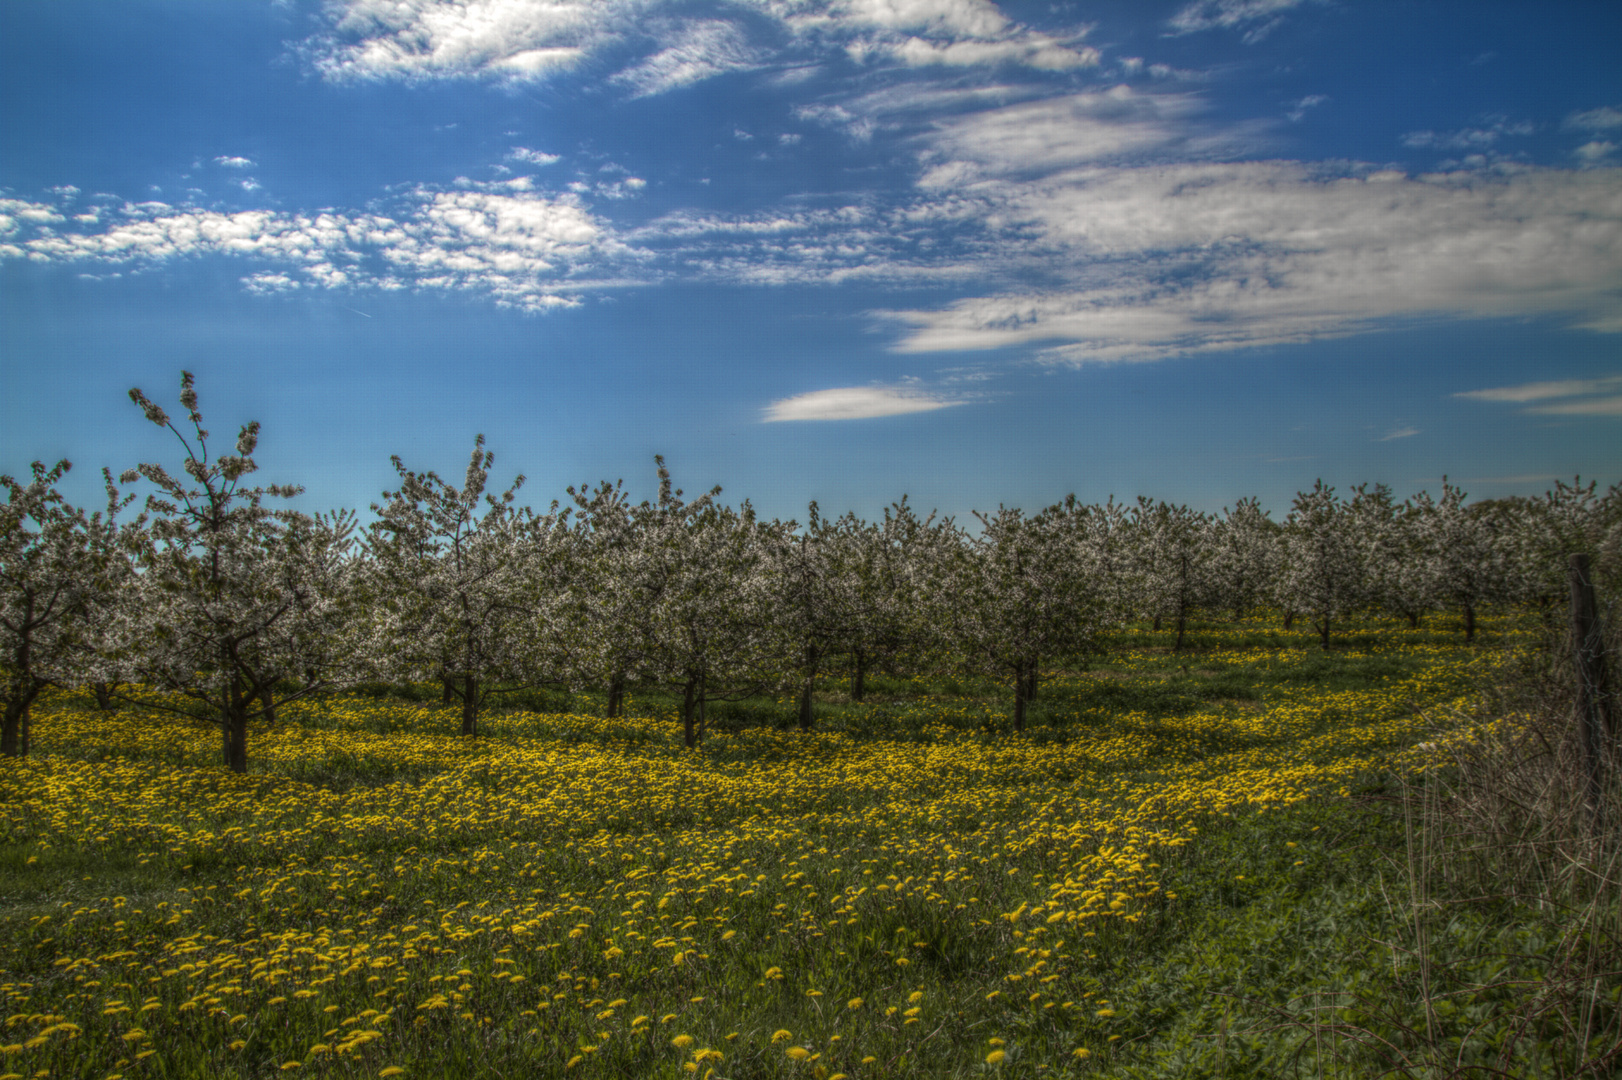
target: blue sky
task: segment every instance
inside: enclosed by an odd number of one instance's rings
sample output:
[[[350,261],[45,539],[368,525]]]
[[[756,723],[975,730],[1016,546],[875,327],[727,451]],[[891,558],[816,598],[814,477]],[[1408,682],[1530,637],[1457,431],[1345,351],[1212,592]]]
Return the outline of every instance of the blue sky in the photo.
[[[305,508],[366,507],[393,478],[389,455],[456,477],[482,431],[504,479],[521,470],[539,507],[574,483],[624,477],[637,496],[651,495],[656,452],[691,491],[717,484],[769,515],[803,517],[806,501],[872,516],[901,495],[943,512],[1144,494],[1214,510],[1253,493],[1277,513],[1314,480],[1436,490],[1444,473],[1479,497],[1541,492],[1558,477],[1622,478],[1622,5],[1275,1],[992,3],[987,0],[354,0],[320,3],[7,3],[0,19],[0,471],[19,473],[35,458],[74,460],[71,495],[92,503],[99,471],[175,455],[124,395],[132,385],[172,404],[182,367],[196,372],[206,420],[223,444],[245,420],[262,421],[261,476],[306,485]]]

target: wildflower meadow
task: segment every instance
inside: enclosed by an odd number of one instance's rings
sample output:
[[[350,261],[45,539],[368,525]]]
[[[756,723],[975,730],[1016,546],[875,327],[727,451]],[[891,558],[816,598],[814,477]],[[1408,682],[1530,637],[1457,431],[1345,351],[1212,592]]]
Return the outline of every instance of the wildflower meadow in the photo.
[[[605,718],[602,697],[583,693],[490,714],[477,741],[457,735],[458,714],[431,694],[349,693],[292,702],[257,740],[252,773],[220,770],[218,728],[136,703],[106,714],[87,693],[50,692],[34,707],[34,750],[0,770],[0,987],[5,1003],[3,1077],[500,1076],[804,1077],[1250,1074],[1316,1053],[1289,1029],[1241,1034],[1239,1017],[1305,1011],[1333,972],[1300,965],[1322,942],[1296,925],[1372,836],[1347,829],[1360,790],[1390,769],[1419,769],[1439,718],[1458,710],[1500,651],[1462,644],[1457,630],[1370,629],[1329,655],[1277,630],[1275,620],[1196,631],[1197,651],[1172,653],[1170,632],[1133,628],[1105,661],[1051,674],[1025,732],[1014,734],[996,688],[949,676],[874,677],[860,706],[835,679],[821,691],[817,730],[797,730],[792,700],[757,702],[781,724],[720,717],[697,751],[686,749],[675,707],[632,690],[620,717]],[[1404,960],[1395,953],[1379,961],[1402,983]]]

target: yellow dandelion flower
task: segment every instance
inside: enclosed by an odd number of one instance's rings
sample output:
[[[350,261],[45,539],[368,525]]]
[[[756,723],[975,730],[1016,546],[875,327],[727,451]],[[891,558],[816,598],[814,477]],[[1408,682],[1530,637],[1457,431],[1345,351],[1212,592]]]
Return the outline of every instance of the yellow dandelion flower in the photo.
[[[1089,1049],[1082,1047],[1073,1051],[1073,1055],[1076,1059],[1083,1060],[1091,1056]]]
[[[772,1034],[770,1041],[774,1043],[788,1039],[792,1037],[792,1032],[785,1029],[779,1029]]]
[[[810,1051],[803,1047],[799,1046],[794,1046],[787,1049],[786,1054],[791,1060],[798,1061],[803,1061],[810,1057]]]
[[[1005,1051],[999,1049],[991,1051],[986,1057],[985,1061],[987,1065],[997,1066],[1002,1064],[1006,1056]]]
[[[671,1045],[681,1049],[685,1049],[692,1045],[694,1041],[692,1036],[684,1034],[680,1034],[671,1039]]]
[[[864,1001],[861,997],[851,998],[847,1006],[849,1010],[858,1010],[862,1008]]]

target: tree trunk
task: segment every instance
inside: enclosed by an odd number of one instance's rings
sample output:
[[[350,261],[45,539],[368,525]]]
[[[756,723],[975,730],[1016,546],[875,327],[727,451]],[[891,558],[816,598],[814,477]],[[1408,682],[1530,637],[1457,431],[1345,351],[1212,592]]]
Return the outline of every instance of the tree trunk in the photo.
[[[619,717],[622,709],[625,685],[625,680],[623,674],[617,674],[611,678],[608,691],[607,717],[611,719]]]
[[[453,681],[449,676],[441,675],[440,679],[442,683],[442,695],[441,702],[442,706],[448,707],[454,703],[456,693]]]
[[[683,695],[682,716],[685,746],[690,749],[696,747],[696,736],[694,712],[697,694],[698,682],[697,678],[690,678],[684,686]]]
[[[1159,632],[1162,628],[1162,616],[1158,613],[1153,616],[1153,623],[1152,628],[1155,632]]]
[[[1026,715],[1028,701],[1027,696],[1029,688],[1029,671],[1022,666],[1016,669],[1015,680],[1015,695],[1013,723],[1016,732],[1024,732]]]
[[[1287,631],[1292,630],[1295,617],[1295,611],[1286,608],[1284,615],[1283,629]]]
[[[1027,678],[1027,684],[1026,699],[1028,703],[1036,701],[1039,683],[1040,673],[1039,661],[1033,658]]]
[[[861,703],[865,695],[865,678],[867,669],[868,659],[865,651],[857,648],[854,652],[855,663],[852,678],[850,697],[853,703]]]
[[[818,649],[808,646],[805,658],[806,667],[799,697],[798,720],[801,730],[810,731],[813,725],[813,695],[819,657]]]
[[[6,702],[2,721],[0,719],[0,755],[8,757],[25,757],[21,736],[22,717],[29,707],[20,699]]]
[[[261,708],[261,716],[268,724],[274,724],[277,718],[273,687],[267,683],[259,691],[258,698]]]
[[[223,761],[229,770],[235,773],[242,774],[247,771],[247,758],[248,724],[246,710],[239,706],[233,705],[227,708],[227,716],[222,729],[222,739]]]
[[[18,696],[7,702],[3,714],[0,718],[0,755],[8,757],[26,757],[30,751],[31,733],[31,707],[44,685],[40,684],[22,691]]]
[[[1177,616],[1176,623],[1176,639],[1174,645],[1174,652],[1180,652],[1184,645],[1186,630],[1186,614],[1180,611]]]
[[[92,686],[99,710],[103,712],[113,712],[112,684],[105,682],[96,682]]]
[[[1324,613],[1320,622],[1315,625],[1320,637],[1321,646],[1324,651],[1328,651],[1330,647],[1331,619],[1329,613]]]
[[[479,706],[479,685],[477,677],[473,675],[467,675],[464,681],[461,734],[465,736],[474,736],[478,733],[476,725]]]
[[[707,682],[702,676],[699,681],[697,704],[697,721],[695,737],[695,745],[703,740],[707,729]]]
[[[1465,642],[1473,642],[1475,636],[1477,623],[1476,612],[1474,605],[1468,602],[1464,606],[1465,632]]]
[[[1408,613],[1409,624],[1411,629],[1418,629],[1420,626],[1421,614],[1417,609]]]

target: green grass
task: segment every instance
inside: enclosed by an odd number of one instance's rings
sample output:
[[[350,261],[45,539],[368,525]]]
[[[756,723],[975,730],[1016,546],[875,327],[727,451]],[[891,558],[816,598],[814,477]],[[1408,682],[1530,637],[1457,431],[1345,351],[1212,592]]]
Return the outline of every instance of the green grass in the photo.
[[[1614,1026],[1614,991],[1586,1041],[1528,1005],[1568,944],[1558,917],[1497,896],[1435,904],[1434,884],[1405,857],[1413,818],[1398,782],[1370,768],[1299,803],[1235,793],[1160,822],[1177,842],[1134,838],[1157,821],[1135,794],[1199,778],[1220,788],[1230,760],[1306,767],[1338,759],[1341,738],[1373,738],[1370,761],[1420,738],[1413,710],[1451,702],[1469,686],[1468,653],[1443,630],[1370,632],[1331,653],[1281,646],[1270,628],[1193,633],[1194,650],[1169,654],[1166,634],[1138,633],[1115,654],[1053,672],[1023,738],[1007,733],[1002,687],[957,676],[874,676],[861,706],[830,684],[811,737],[788,730],[793,703],[768,697],[733,704],[697,754],[686,751],[655,688],[634,688],[632,708],[657,720],[601,721],[593,694],[551,695],[489,714],[471,746],[455,737],[455,711],[432,708],[438,689],[387,690],[291,708],[240,779],[218,770],[210,737],[132,709],[109,721],[75,698],[41,712],[37,759],[0,770],[0,994],[9,1000],[0,1071],[88,1077],[373,1076],[392,1065],[413,1076],[687,1076],[694,1050],[719,1049],[722,1060],[697,1062],[699,1077],[1007,1076],[1191,1077],[1332,1076],[1570,1075]],[[1145,863],[1125,918],[1057,921],[1017,914],[1047,901],[1053,884],[1120,844]],[[944,755],[923,780],[872,773],[909,754]],[[211,975],[181,969],[205,958]]]

